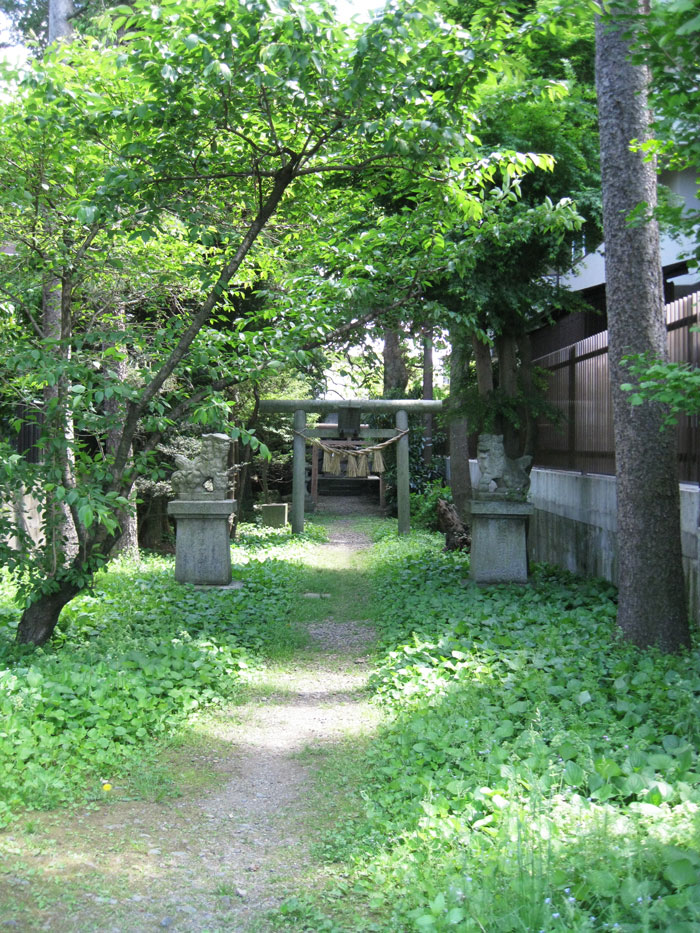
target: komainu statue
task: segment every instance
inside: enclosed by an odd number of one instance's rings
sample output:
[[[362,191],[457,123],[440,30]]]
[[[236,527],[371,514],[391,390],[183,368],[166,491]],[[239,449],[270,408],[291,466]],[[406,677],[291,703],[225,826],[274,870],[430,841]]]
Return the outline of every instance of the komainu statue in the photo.
[[[231,441],[227,435],[216,433],[202,435],[201,449],[199,455],[193,460],[179,454],[174,457],[178,468],[172,475],[171,484],[176,498],[183,500],[224,500],[228,498],[229,475],[228,458]]]
[[[494,499],[525,500],[530,486],[529,473],[532,461],[531,456],[524,456],[514,460],[507,457],[504,450],[502,435],[482,434],[478,438],[477,459],[481,475],[474,497],[478,499]]]

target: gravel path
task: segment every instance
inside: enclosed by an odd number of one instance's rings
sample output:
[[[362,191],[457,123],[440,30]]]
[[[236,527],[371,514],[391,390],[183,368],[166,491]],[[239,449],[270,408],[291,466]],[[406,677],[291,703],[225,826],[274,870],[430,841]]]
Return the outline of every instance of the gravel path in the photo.
[[[311,646],[292,663],[266,672],[262,681],[253,685],[250,701],[208,721],[211,743],[191,760],[192,767],[218,774],[215,791],[158,803],[114,801],[111,806],[79,814],[73,828],[54,833],[55,847],[35,859],[36,868],[72,879],[84,872],[91,879],[82,898],[44,916],[38,926],[13,928],[69,933],[100,931],[130,933],[167,929],[177,933],[217,933],[221,931],[273,931],[264,915],[290,895],[315,883],[308,849],[310,802],[307,792],[313,768],[322,767],[324,747],[350,736],[368,733],[376,723],[377,713],[368,703],[365,687],[368,672],[365,655],[374,633],[362,619],[335,619],[331,612],[346,618],[347,611],[318,598],[318,617],[307,624]],[[370,543],[348,517],[333,523],[330,542],[314,553],[315,565],[351,570],[354,553]],[[357,501],[348,504],[348,514],[358,514]],[[102,894],[96,880],[101,876],[105,883]]]

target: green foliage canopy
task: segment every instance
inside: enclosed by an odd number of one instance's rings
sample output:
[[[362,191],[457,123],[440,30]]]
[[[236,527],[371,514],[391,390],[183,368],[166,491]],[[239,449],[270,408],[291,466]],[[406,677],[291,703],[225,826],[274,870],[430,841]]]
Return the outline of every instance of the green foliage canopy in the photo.
[[[43,410],[44,449],[59,448],[54,473],[8,454],[3,480],[8,497],[30,488],[43,503],[61,501],[68,504],[78,531],[79,554],[37,544],[7,556],[22,574],[26,598],[84,585],[105,558],[135,474],[152,468],[145,457],[165,429],[194,411],[212,427],[219,417],[206,414],[211,393],[298,358],[300,349],[352,324],[352,308],[270,314],[254,304],[234,308],[234,297],[272,274],[322,198],[340,199],[348,178],[386,165],[405,177],[427,165],[449,168],[448,185],[456,200],[477,171],[465,133],[471,93],[502,47],[503,31],[498,17],[474,35],[444,20],[429,3],[387,10],[356,37],[339,28],[329,7],[282,0],[192,4],[169,0],[158,6],[143,2],[113,10],[94,34],[54,48],[19,75],[6,75],[17,89],[16,101],[5,106],[0,121],[4,149],[9,155],[0,206],[13,242],[1,266],[9,316],[21,339],[2,359],[5,411],[19,401],[38,413],[48,385],[59,387],[53,406]],[[61,336],[47,333],[38,313],[48,279],[61,284]],[[228,334],[210,327],[222,310],[231,325]],[[117,360],[129,363],[130,377],[119,376]],[[140,455],[132,459],[133,444],[138,435]],[[74,439],[63,429],[74,423]],[[7,533],[24,534],[15,524]]]

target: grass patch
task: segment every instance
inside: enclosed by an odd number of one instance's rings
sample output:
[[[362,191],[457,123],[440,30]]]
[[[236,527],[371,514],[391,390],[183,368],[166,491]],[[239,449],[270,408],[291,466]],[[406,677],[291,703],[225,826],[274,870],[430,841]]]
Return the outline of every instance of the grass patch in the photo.
[[[8,575],[0,577],[0,826],[22,811],[106,799],[103,782],[126,787],[126,793],[155,799],[179,793],[178,786],[156,762],[155,751],[198,713],[236,699],[243,685],[268,657],[286,656],[304,642],[290,616],[300,581],[299,558],[323,537],[317,530],[294,540],[288,531],[245,526],[232,550],[233,576],[244,584],[240,589],[202,589],[174,582],[172,558],[146,556],[137,562],[117,561],[96,577],[93,589],[79,596],[64,610],[52,644],[37,650],[15,645],[14,636],[19,614]]]
[[[331,823],[317,850],[331,876],[327,898],[296,898],[279,917],[280,927],[297,930],[370,931],[525,931],[652,930],[689,933],[700,928],[700,681],[697,652],[678,658],[632,649],[616,637],[614,587],[537,567],[530,586],[475,587],[468,581],[468,557],[442,551],[442,538],[422,532],[400,540],[380,528],[375,535],[373,620],[384,650],[371,684],[388,723],[359,756],[346,752],[345,762],[356,778],[351,795],[362,802],[361,812],[348,811]]]

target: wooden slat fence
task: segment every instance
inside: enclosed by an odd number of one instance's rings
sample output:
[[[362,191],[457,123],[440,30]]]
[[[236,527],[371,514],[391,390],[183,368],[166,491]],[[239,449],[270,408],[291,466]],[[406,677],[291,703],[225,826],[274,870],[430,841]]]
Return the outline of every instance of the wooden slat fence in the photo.
[[[535,365],[548,372],[549,386],[546,399],[560,414],[558,424],[542,419],[538,424],[536,466],[590,473],[615,474],[615,464],[612,413],[608,368],[608,335],[606,331],[532,361]],[[700,304],[700,291],[666,305],[669,353],[671,361],[686,361],[695,366],[700,365],[700,333],[690,330],[699,324]],[[697,416],[681,416],[677,428],[678,437],[680,480],[688,482],[700,482],[700,441]]]

